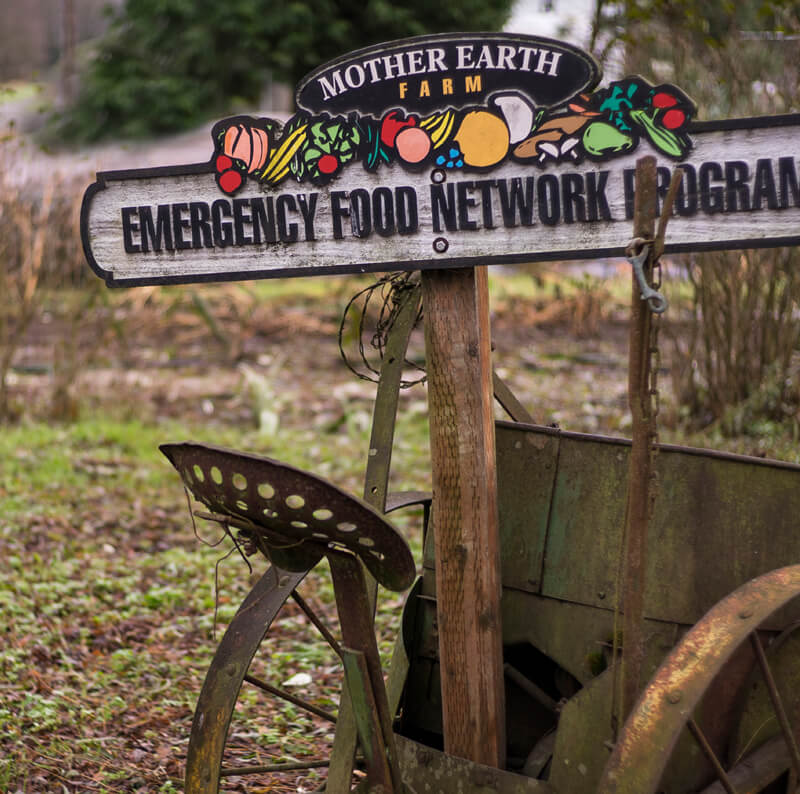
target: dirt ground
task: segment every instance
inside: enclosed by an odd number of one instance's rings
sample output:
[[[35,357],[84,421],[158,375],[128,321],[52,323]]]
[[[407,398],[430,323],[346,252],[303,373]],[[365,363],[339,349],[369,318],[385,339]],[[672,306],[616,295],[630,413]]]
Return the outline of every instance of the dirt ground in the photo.
[[[54,351],[65,336],[75,335],[79,360],[70,391],[76,398],[97,408],[127,399],[137,403],[143,417],[213,418],[237,422],[252,410],[252,389],[258,381],[267,381],[283,400],[307,406],[310,420],[331,410],[330,393],[338,389],[371,401],[375,386],[356,377],[343,363],[337,339],[342,310],[364,281],[331,280],[332,299],[319,304],[302,297],[258,302],[258,298],[235,285],[174,290],[167,295],[130,290],[131,301],[96,313],[76,327],[72,319],[45,313],[26,333],[26,343],[19,351],[11,378],[16,397],[29,405],[41,405],[53,390]],[[578,431],[614,433],[626,432],[627,330],[624,308],[613,304],[599,308],[595,317],[582,324],[576,319],[580,298],[547,304],[505,295],[502,290],[492,301],[493,365],[537,421]],[[413,334],[408,359],[424,364],[424,343],[420,327]],[[417,386],[404,393],[404,400],[426,401],[425,386]],[[665,404],[671,403],[666,367],[661,375]],[[197,308],[198,301],[214,316],[212,329]],[[353,363],[359,365],[354,349],[347,349]],[[379,365],[374,351],[368,350],[373,365]],[[420,376],[409,369],[408,378]]]

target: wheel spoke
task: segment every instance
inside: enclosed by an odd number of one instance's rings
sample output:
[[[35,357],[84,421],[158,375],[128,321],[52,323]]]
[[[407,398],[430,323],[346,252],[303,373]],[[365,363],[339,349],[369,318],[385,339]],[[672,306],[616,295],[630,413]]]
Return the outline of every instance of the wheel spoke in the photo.
[[[309,620],[318,630],[339,658],[343,657],[340,645],[327,627],[320,619],[306,601],[294,590],[291,595],[293,599],[304,613]]]
[[[785,774],[790,767],[790,760],[788,751],[781,735],[777,734],[740,761],[727,772],[729,778],[739,792],[761,792]],[[700,794],[723,794],[722,784],[718,781],[701,790]],[[794,790],[788,789],[791,793],[795,794]]]
[[[244,675],[244,680],[268,693],[279,697],[301,708],[335,724],[337,720],[336,716],[313,704],[286,691],[272,685],[248,673]]]
[[[800,775],[800,751],[790,725],[783,702],[770,668],[758,634],[754,631],[750,636],[750,641],[763,676],[792,760],[792,764],[795,774]]]
[[[703,753],[714,768],[716,776],[723,787],[728,794],[737,794],[736,790],[733,785],[728,775],[722,766],[704,734],[693,718],[690,718],[687,722],[687,727]]]
[[[290,762],[262,765],[235,767],[225,767],[220,770],[220,777],[224,777],[265,773],[281,772],[288,771],[299,771],[329,767],[329,761],[325,760],[315,760],[317,761],[297,762]]]

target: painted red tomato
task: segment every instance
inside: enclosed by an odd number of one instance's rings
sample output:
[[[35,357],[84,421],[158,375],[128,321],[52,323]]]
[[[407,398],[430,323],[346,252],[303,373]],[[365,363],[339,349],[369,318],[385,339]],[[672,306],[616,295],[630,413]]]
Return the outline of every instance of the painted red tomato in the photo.
[[[227,194],[232,194],[241,187],[243,179],[241,174],[235,170],[229,170],[219,175],[218,180],[219,187]]]
[[[668,129],[675,130],[681,127],[686,122],[686,115],[681,109],[674,109],[667,110],[664,114],[662,120],[663,125]]]
[[[661,108],[667,108],[676,105],[678,101],[674,96],[666,92],[658,92],[653,96],[652,103],[654,107]]]
[[[335,172],[339,164],[337,158],[329,153],[319,157],[318,166],[320,172],[326,174],[331,174]]]

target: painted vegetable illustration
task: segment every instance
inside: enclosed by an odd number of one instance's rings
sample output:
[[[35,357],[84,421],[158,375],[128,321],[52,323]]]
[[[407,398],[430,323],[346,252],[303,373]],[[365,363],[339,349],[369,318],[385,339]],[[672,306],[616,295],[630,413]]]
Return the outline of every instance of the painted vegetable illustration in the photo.
[[[443,153],[438,155],[435,160],[435,165],[449,169],[459,169],[464,167],[464,158],[463,154],[457,146],[455,147],[450,147]]]
[[[634,137],[623,132],[613,125],[603,121],[595,121],[586,128],[583,134],[582,140],[584,148],[591,157],[602,157],[612,153],[619,153],[624,152],[632,148],[634,144]]]
[[[539,124],[528,138],[520,143],[514,150],[514,154],[518,159],[527,160],[538,158],[541,163],[548,158],[559,160],[569,154],[574,160],[578,155],[576,148],[580,140],[577,134],[591,119],[594,114],[582,113],[569,113],[552,118]]]
[[[518,92],[506,92],[499,94],[493,95],[490,104],[498,108],[509,129],[509,143],[513,145],[519,143],[528,137],[534,125],[535,113],[536,108],[528,99]]]
[[[433,150],[437,149],[443,145],[448,139],[453,130],[457,115],[451,108],[446,111],[435,113],[421,120],[419,126],[430,134]]]
[[[270,119],[257,120],[246,117],[238,117],[215,125],[214,132],[218,153],[215,159],[216,181],[224,193],[233,194],[243,187],[248,176],[270,184],[277,184],[289,174],[289,161],[304,143],[307,121],[304,116],[296,116],[285,127],[277,146],[272,137],[275,125]]]
[[[285,128],[279,144],[274,151],[262,173],[262,179],[270,184],[277,184],[289,174],[291,160],[306,142],[306,134],[308,123],[305,118],[296,116]]]
[[[582,94],[555,108],[538,108],[521,91],[501,91],[489,96],[485,106],[440,109],[422,117],[399,108],[386,111],[380,118],[352,113],[349,117],[296,113],[283,128],[273,120],[239,116],[217,122],[212,131],[215,149],[212,159],[216,182],[223,192],[233,196],[251,179],[272,187],[289,178],[325,186],[349,163],[359,160],[368,172],[393,164],[417,170],[428,165],[445,169],[486,170],[509,159],[544,167],[549,163],[605,160],[634,150],[643,138],[660,153],[679,160],[686,156],[692,145],[686,130],[695,110],[694,104],[680,89],[668,84],[654,86],[637,76],[613,82],[592,94]]]
[[[663,152],[675,158],[682,158],[688,149],[688,138],[680,132],[689,120],[689,112],[686,107],[686,101],[675,95],[675,93],[662,88],[661,90],[653,89],[650,100],[650,107],[641,109],[632,109],[629,116],[640,126],[651,143]]]
[[[330,118],[308,123],[308,139],[304,148],[298,150],[291,163],[291,169],[298,181],[307,176],[316,184],[323,184],[330,180],[340,169],[345,164],[354,159],[358,153],[361,136],[358,125],[341,118]]]
[[[255,124],[253,119],[238,117],[216,125],[212,133],[217,142],[217,154],[215,160],[216,181],[225,193],[234,193],[243,186],[248,175],[259,178],[272,150],[271,133],[274,125],[269,119],[263,119]]]
[[[216,173],[216,181],[221,190],[227,194],[231,195],[237,192],[244,184],[245,180],[240,163],[237,163],[226,155],[222,154],[217,156],[215,161]]]
[[[251,127],[240,123],[230,126],[225,134],[223,142],[223,153],[228,156],[243,161],[249,173],[254,173],[263,166],[266,161],[269,150],[269,139],[266,131],[257,127]]]
[[[432,141],[427,131],[419,127],[413,126],[408,126],[400,131],[395,138],[395,147],[398,157],[403,161],[410,164],[418,164],[423,162],[430,152],[432,147]]]
[[[663,109],[662,121],[663,125],[669,129],[674,130],[681,128],[688,120],[688,116],[686,111],[680,107],[680,100],[672,94],[662,90],[654,94],[651,101],[654,108]]]
[[[504,159],[509,149],[510,133],[505,121],[497,115],[485,110],[471,110],[465,114],[453,139],[458,143],[465,165],[480,168],[487,168],[495,165]]]
[[[622,133],[633,136],[633,143],[626,148],[635,148],[642,133],[656,149],[669,156],[678,159],[686,155],[691,145],[688,136],[680,132],[687,124],[694,111],[694,104],[680,89],[670,85],[652,86],[641,78],[634,77],[611,84],[606,90],[598,92],[591,98],[601,114]]]
[[[405,119],[398,118],[398,110],[392,110],[384,116],[381,122],[380,131],[380,140],[383,145],[390,148],[394,147],[396,138],[400,131],[408,127],[412,127],[416,126],[418,120],[416,116],[411,116]]]

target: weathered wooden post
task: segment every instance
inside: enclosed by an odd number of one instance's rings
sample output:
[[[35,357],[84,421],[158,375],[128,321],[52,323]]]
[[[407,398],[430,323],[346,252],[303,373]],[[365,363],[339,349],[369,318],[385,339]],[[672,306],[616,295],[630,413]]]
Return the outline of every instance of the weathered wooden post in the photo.
[[[490,766],[502,767],[505,759],[505,717],[502,656],[500,554],[497,520],[497,497],[487,272],[486,267],[423,272],[423,303],[426,314],[426,342],[433,483],[433,522],[435,533],[438,623],[445,751]]]

